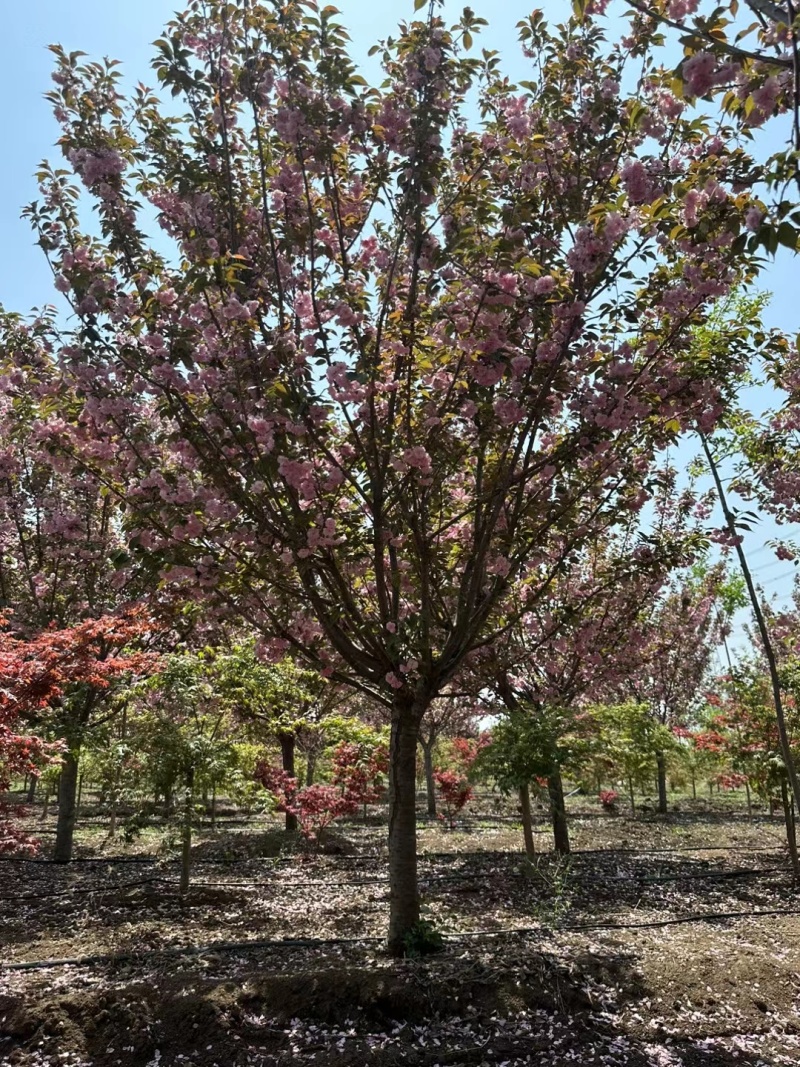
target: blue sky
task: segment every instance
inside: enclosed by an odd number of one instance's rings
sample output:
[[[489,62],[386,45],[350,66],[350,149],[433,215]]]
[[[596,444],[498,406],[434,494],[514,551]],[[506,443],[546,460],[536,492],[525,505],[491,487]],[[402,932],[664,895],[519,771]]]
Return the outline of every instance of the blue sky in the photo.
[[[28,224],[18,218],[21,207],[37,196],[33,172],[43,157],[59,158],[54,143],[59,133],[43,97],[50,85],[51,57],[46,45],[57,41],[70,51],[79,49],[94,57],[108,56],[121,60],[127,80],[152,84],[151,45],[178,5],[173,0],[30,0],[4,5],[0,57],[0,98],[5,101],[0,127],[6,151],[0,173],[0,246],[6,250],[0,265],[0,301],[6,308],[22,312],[53,299],[52,281],[41,251],[34,246]],[[472,9],[491,23],[478,39],[478,46],[498,49],[504,55],[504,68],[512,78],[525,77],[525,62],[517,49],[515,25],[537,5],[552,19],[563,18],[568,10],[567,0],[471,0]],[[369,45],[392,31],[400,20],[413,16],[413,0],[337,0],[343,22],[352,33],[354,57],[366,64]],[[767,316],[768,322],[794,333],[800,328],[797,262],[786,253],[766,272],[763,285],[775,294]],[[776,561],[763,542],[776,533],[773,525],[764,521],[748,538],[747,549],[767,594],[787,599],[795,569]],[[777,149],[786,132],[778,121],[760,138],[759,153]],[[455,21],[464,4],[448,0],[446,9]],[[621,0],[611,10],[622,10]]]

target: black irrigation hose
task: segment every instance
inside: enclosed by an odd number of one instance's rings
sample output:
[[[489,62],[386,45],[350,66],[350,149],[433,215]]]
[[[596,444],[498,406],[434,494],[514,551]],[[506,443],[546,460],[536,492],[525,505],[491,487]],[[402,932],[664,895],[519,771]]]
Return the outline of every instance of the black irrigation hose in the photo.
[[[645,848],[639,849],[623,847],[617,848],[605,848],[572,850],[571,855],[588,855],[605,853],[612,854],[640,854],[645,855],[655,853],[674,853],[715,851],[736,852],[771,852],[780,851],[780,847],[762,846],[749,847],[725,846],[685,846],[661,848]]]
[[[689,872],[658,877],[638,877],[634,871],[627,875],[575,879],[580,884],[599,884],[634,881],[639,884],[656,884],[692,880],[710,880],[754,877],[764,875],[789,873],[782,867],[721,871]],[[195,890],[215,887],[258,888],[262,887],[280,891],[304,888],[323,888],[327,889],[389,884],[389,877],[331,882],[325,880],[301,881],[215,881],[194,882],[189,888]],[[33,901],[41,902],[53,897],[75,895],[100,895],[154,883],[172,886],[180,884],[175,880],[166,877],[154,876],[104,887],[73,887],[49,892],[0,897],[0,902]],[[439,882],[472,881],[486,877],[486,872],[478,872],[444,875],[420,876],[420,884]],[[528,878],[524,872],[497,872],[504,878]]]
[[[170,882],[170,879],[155,876],[104,887],[74,887],[43,893],[37,893],[9,896],[0,896],[0,901],[6,902],[11,901],[42,901],[54,897],[72,895],[95,895],[112,893],[116,891],[153,883],[163,883]]]
[[[179,946],[140,953],[102,954],[81,957],[14,963],[0,963],[0,970],[12,971],[45,969],[60,966],[89,966],[97,964],[131,962],[161,956],[192,956],[207,953],[245,951],[268,948],[313,948],[352,944],[368,944],[383,943],[384,937],[361,937],[357,938],[294,938],[213,943],[203,946]],[[701,922],[728,921],[732,919],[800,915],[800,909],[776,909],[753,912],[725,912],[694,915],[679,918],[638,923],[602,923],[565,925],[552,928],[554,932],[577,932],[595,930],[617,930],[657,928]],[[468,931],[443,935],[446,940],[456,942],[473,938],[511,936],[520,934],[542,936],[548,932],[542,928],[518,927],[493,930]]]

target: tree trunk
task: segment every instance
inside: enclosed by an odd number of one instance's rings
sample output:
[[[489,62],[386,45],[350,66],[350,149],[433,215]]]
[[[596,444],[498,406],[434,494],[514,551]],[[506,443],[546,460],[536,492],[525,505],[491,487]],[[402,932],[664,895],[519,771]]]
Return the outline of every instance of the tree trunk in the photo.
[[[433,745],[420,741],[423,752],[424,773],[425,777],[427,800],[427,814],[432,817],[436,816],[437,810],[435,784],[433,776],[434,772],[433,763]]]
[[[789,788],[786,781],[781,780],[781,796],[786,826],[786,834],[793,871],[796,879],[800,874],[800,860],[798,856],[794,808]]]
[[[70,749],[64,756],[58,788],[58,811],[56,837],[53,859],[57,863],[69,863],[72,857],[74,834],[77,812],[76,802],[78,783],[79,753],[77,749]]]
[[[696,779],[694,772],[691,777],[693,800],[697,800]]]
[[[744,550],[741,538],[737,536],[735,517],[731,511],[717,465],[705,436],[699,434],[715,485],[728,530],[733,537],[735,549],[757,624],[770,676],[774,707],[782,756],[791,794],[791,806],[797,804],[800,808],[800,780],[792,751],[790,734],[785,715],[777,659],[762,606]],[[788,839],[789,828],[787,822],[787,836],[795,881],[800,877],[800,865],[797,852],[796,842]],[[793,6],[789,5],[790,11],[794,12]]]
[[[389,824],[388,833],[390,904],[388,947],[390,953],[395,956],[404,955],[406,934],[419,922],[420,904],[417,874],[416,827],[416,759],[419,726],[425,707],[419,708],[407,699],[397,699],[392,711],[389,776]]]
[[[186,773],[182,834],[181,866],[179,892],[183,894],[188,891],[190,880],[192,833],[192,826],[194,799],[194,768],[190,767]]]
[[[295,778],[295,735],[290,732],[280,733],[278,737],[281,749],[282,767],[285,772]],[[285,829],[287,833],[296,833],[298,828],[297,815],[287,812],[285,815]]]
[[[559,769],[557,767],[548,778],[548,787],[554,838],[555,851],[560,855],[568,855],[570,851],[570,844],[563,789],[563,785]]]
[[[305,783],[307,787],[309,787],[314,784],[317,759],[316,753],[310,751],[307,757]]]
[[[658,813],[667,815],[668,809],[666,771],[666,764],[665,757],[663,752],[656,752],[657,774],[658,802]]]
[[[115,838],[117,824],[118,802],[120,774],[120,768],[115,768],[109,800],[110,804],[110,816],[108,838],[111,839]]]
[[[529,783],[525,783],[519,787],[519,794],[525,849],[527,856],[531,858],[535,857],[535,849],[532,825],[532,818]]]
[[[748,818],[752,818],[752,799],[748,781],[746,780],[744,784],[745,785],[746,799]]]
[[[630,801],[631,807],[631,814],[635,819],[636,813],[636,809],[633,778],[629,776],[628,780]]]
[[[44,802],[41,814],[40,819],[44,820],[47,816],[49,812],[49,807],[53,788],[52,784],[48,782],[45,789],[45,793]]]
[[[32,804],[34,803],[39,777],[38,773],[32,772],[31,774],[27,792],[27,803]]]

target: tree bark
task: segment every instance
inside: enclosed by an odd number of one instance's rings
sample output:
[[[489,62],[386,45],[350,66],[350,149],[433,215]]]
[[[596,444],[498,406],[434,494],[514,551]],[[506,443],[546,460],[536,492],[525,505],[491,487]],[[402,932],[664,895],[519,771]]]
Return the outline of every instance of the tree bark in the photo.
[[[562,781],[560,769],[556,768],[548,778],[548,787],[554,838],[555,851],[560,855],[567,855],[571,852]]]
[[[631,814],[635,819],[636,813],[636,808],[635,799],[633,778],[629,776],[628,781],[629,789],[629,793],[631,808]]]
[[[278,735],[281,751],[282,763],[282,767],[285,772],[295,778],[295,737],[293,733],[289,732],[285,732]],[[297,815],[287,812],[285,815],[285,829],[287,833],[297,833],[298,825]]]
[[[781,780],[781,796],[786,826],[786,837],[795,878],[800,867],[800,861],[798,857],[795,816],[790,789],[786,781]]]
[[[186,772],[184,805],[182,831],[181,866],[179,891],[183,894],[188,891],[190,882],[192,831],[192,825],[194,801],[194,767],[189,767]]]
[[[55,846],[53,858],[55,863],[69,863],[72,857],[74,835],[77,813],[76,803],[78,783],[79,753],[77,749],[70,749],[64,756],[58,787],[58,811]]]
[[[532,825],[532,816],[529,784],[525,783],[519,787],[519,794],[525,849],[527,856],[531,858],[535,857],[535,849]]]
[[[38,773],[32,772],[31,774],[27,792],[27,803],[32,804],[34,803],[39,777]]]
[[[398,698],[392,710],[389,776],[389,827],[388,832],[390,907],[388,950],[393,956],[403,956],[405,948],[405,937],[419,920],[420,904],[417,874],[416,827],[416,761],[419,726],[425,707],[418,708],[411,701]]]
[[[45,794],[43,807],[40,815],[40,819],[43,820],[48,816],[51,797],[53,790],[52,783],[48,782],[45,789]]]
[[[427,800],[427,814],[432,817],[436,816],[437,810],[435,784],[433,776],[434,771],[433,766],[433,743],[427,744],[420,739],[420,745],[423,751],[423,758]]]
[[[305,783],[307,787],[308,787],[314,784],[317,759],[316,753],[310,752],[307,757]]]
[[[657,774],[658,802],[658,813],[667,815],[668,809],[666,771],[666,760],[663,752],[656,752]]]

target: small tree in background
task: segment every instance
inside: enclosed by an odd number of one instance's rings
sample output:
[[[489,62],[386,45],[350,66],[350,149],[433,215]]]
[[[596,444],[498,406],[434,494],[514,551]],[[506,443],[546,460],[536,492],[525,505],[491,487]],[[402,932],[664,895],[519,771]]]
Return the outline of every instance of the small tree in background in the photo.
[[[330,784],[316,784],[304,787],[283,769],[262,761],[255,768],[255,779],[275,797],[277,810],[290,814],[297,820],[299,830],[306,840],[320,844],[325,830],[337,819],[352,815],[381,798],[385,786],[384,777],[388,769],[388,750],[384,742],[376,737],[372,744],[349,742],[340,743],[334,751],[332,760],[333,768]]]
[[[20,637],[4,632],[2,638],[5,652],[3,681],[7,700],[12,703],[18,717],[43,724],[49,735],[62,743],[63,754],[58,790],[58,817],[54,857],[56,862],[65,863],[71,860],[77,809],[76,805],[80,751],[87,731],[115,710],[108,702],[114,691],[136,676],[154,670],[158,658],[149,652],[135,651],[131,648],[152,630],[151,622],[140,612],[133,611],[125,615],[90,619],[65,629],[47,629],[29,638]]]
[[[632,815],[636,814],[634,784],[652,775],[660,752],[662,757],[676,744],[670,731],[653,717],[648,706],[634,702],[628,702],[623,704],[595,706],[588,711],[598,728],[591,747],[609,762],[609,775],[624,782],[628,792]]]

